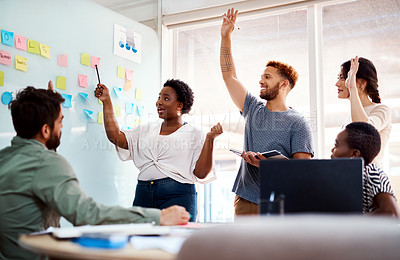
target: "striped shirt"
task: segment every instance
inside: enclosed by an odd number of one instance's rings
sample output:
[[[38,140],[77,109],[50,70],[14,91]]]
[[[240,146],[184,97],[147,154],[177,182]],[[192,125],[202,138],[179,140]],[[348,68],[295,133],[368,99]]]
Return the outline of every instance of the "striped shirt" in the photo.
[[[393,191],[388,177],[380,167],[373,163],[371,163],[364,168],[363,175],[363,212],[366,213],[371,212],[374,208],[374,200],[376,196],[380,193],[386,193],[390,194],[394,196],[394,192]]]

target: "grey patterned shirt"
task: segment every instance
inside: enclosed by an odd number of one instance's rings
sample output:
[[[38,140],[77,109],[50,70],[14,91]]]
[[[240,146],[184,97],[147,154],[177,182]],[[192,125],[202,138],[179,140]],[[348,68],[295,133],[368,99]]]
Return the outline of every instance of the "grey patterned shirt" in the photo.
[[[255,97],[248,92],[246,98],[242,114],[245,119],[244,151],[263,152],[273,150],[277,150],[287,157],[291,159],[294,153],[301,152],[313,154],[312,138],[311,129],[306,119],[299,113],[291,108],[289,110],[281,112],[270,112],[265,105]],[[247,163],[242,159],[241,165],[238,172],[232,191],[241,197],[253,203],[259,204],[260,194],[260,188],[258,168]]]

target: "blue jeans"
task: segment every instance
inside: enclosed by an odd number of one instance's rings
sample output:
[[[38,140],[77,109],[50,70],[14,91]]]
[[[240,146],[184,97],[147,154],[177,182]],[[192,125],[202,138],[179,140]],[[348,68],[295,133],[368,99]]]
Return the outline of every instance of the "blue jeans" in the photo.
[[[135,196],[133,203],[133,206],[138,206],[150,208],[154,208],[163,209],[175,205],[183,206],[191,215],[190,221],[192,222],[196,220],[197,210],[197,196],[196,189],[194,184],[187,184],[181,183],[176,181],[171,178],[164,178],[151,181],[142,181],[138,180]]]

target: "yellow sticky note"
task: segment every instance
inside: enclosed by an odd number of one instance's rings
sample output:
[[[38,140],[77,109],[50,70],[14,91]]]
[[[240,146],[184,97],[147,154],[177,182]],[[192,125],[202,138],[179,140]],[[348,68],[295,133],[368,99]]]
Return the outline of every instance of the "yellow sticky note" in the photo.
[[[125,68],[123,67],[117,66],[117,74],[119,78],[121,78],[125,79]]]
[[[4,86],[4,72],[2,71],[0,71],[0,86]]]
[[[124,85],[124,89],[125,91],[129,91],[131,88],[131,81],[130,80],[126,80]]]
[[[143,93],[141,89],[136,88],[135,97],[137,100],[142,100],[143,98]]]
[[[102,101],[99,99],[98,98],[98,103],[102,105],[103,105]]]
[[[27,58],[22,57],[17,55],[15,55],[15,68],[18,70],[25,71],[26,73],[27,69]]]
[[[121,117],[121,110],[120,106],[116,105],[114,105],[113,108],[114,113],[116,117]]]
[[[27,51],[31,53],[40,54],[40,49],[39,44],[38,42],[31,39],[28,39],[27,46]]]
[[[99,112],[98,117],[98,123],[100,124],[104,124],[104,119],[103,112]]]
[[[56,82],[56,88],[66,90],[66,77],[60,76],[58,76]]]
[[[136,127],[142,124],[142,123],[141,119],[136,119],[134,125]]]
[[[45,57],[50,59],[51,58],[50,51],[50,47],[44,44],[40,43],[40,52],[41,56]]]
[[[81,64],[83,65],[90,66],[91,62],[90,59],[90,55],[86,53],[83,53],[81,56]]]

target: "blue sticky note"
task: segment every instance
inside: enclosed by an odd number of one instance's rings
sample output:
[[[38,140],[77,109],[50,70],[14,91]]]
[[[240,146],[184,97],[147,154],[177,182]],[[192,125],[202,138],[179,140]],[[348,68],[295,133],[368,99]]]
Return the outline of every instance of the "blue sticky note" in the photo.
[[[61,94],[62,96],[65,100],[62,104],[63,107],[70,108],[72,107],[71,101],[72,99],[72,95],[66,94]]]
[[[144,112],[144,107],[142,104],[141,106],[137,105],[137,113],[139,116],[143,116]]]
[[[85,100],[90,100],[88,98],[88,94],[87,93],[79,92],[79,96],[83,98]]]
[[[115,94],[119,99],[122,95],[122,88],[117,87],[113,87],[113,89],[115,93]]]
[[[133,114],[134,112],[134,103],[126,102],[125,105],[125,113],[128,114]]]
[[[123,130],[127,130],[132,129],[128,126],[122,126],[121,129]]]
[[[3,30],[1,30],[1,40],[3,44],[10,46],[14,46],[14,33],[12,32],[7,31]]]
[[[83,109],[83,111],[85,114],[89,119],[93,119],[94,120],[95,119],[93,115],[93,111],[87,110],[88,109]]]
[[[8,105],[12,100],[12,92],[4,92],[1,97],[1,100],[4,105]]]

